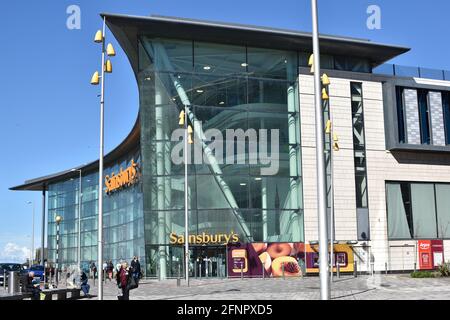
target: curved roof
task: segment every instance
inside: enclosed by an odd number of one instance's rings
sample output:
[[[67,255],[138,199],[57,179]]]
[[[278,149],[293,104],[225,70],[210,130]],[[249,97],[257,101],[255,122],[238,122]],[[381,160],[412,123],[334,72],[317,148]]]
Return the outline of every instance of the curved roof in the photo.
[[[90,173],[98,170],[99,164],[99,159],[86,165],[73,168],[57,173],[34,179],[26,181],[24,184],[10,188],[10,190],[19,191],[41,191],[46,189],[47,185],[59,181],[78,177],[79,173],[78,170],[82,170],[82,174]],[[112,163],[128,152],[130,152],[138,146],[140,142],[140,121],[138,117],[131,131],[122,143],[104,157],[104,162],[105,166]]]
[[[138,37],[142,35],[221,43],[225,44],[244,45],[266,48],[312,52],[312,34],[305,32],[240,24],[236,24],[162,16],[135,16],[103,13],[101,17],[106,17],[106,23],[127,54],[136,73],[138,68]],[[349,55],[369,59],[373,66],[377,66],[399,55],[408,52],[410,48],[373,42],[369,40],[320,34],[320,40],[321,52],[325,54],[340,55]]]

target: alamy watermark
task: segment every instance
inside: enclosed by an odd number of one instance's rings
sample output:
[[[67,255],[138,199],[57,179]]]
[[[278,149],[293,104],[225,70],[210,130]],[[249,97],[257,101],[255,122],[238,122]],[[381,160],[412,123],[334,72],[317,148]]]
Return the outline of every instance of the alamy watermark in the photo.
[[[367,19],[366,25],[369,30],[376,30],[374,29],[380,30],[381,28],[381,8],[377,5],[370,5],[367,9],[367,13],[369,16]]]
[[[229,165],[238,164],[246,164],[259,166],[261,175],[276,175],[279,170],[279,129],[259,129],[258,131],[254,129],[249,129],[245,131],[242,129],[229,129],[225,130],[225,138],[221,130],[217,129],[209,129],[204,132],[200,129],[204,136],[200,140],[198,133],[194,139],[193,150],[192,156],[192,147],[188,147],[187,153],[188,159],[187,164]],[[172,162],[176,165],[184,164],[184,141],[185,129],[177,129],[172,132],[171,141],[176,143],[172,149],[171,156]],[[195,128],[201,128],[201,124]]]
[[[69,15],[66,21],[66,25],[69,30],[80,30],[81,28],[81,8],[77,5],[69,5],[66,10],[66,14]]]

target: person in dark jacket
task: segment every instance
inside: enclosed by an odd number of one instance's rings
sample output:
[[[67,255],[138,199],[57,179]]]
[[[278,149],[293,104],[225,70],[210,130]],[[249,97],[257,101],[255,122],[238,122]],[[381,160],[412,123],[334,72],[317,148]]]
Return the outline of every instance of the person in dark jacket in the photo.
[[[140,263],[138,259],[139,258],[135,256],[132,261],[131,263],[131,267],[133,270],[133,276],[136,281],[137,283],[141,277],[141,268]]]
[[[80,278],[81,282],[81,289],[86,297],[90,297],[89,293],[90,287],[90,285],[88,283],[88,278],[85,272],[83,270]]]
[[[40,291],[41,293],[40,284],[40,279],[38,278],[35,279],[35,275],[34,272],[29,272],[26,281],[27,282],[23,284],[24,288],[26,288],[26,292],[28,292],[32,293],[32,300],[40,300]]]
[[[132,271],[132,269],[128,267],[128,263],[127,262],[123,262],[119,271],[118,271],[116,275],[116,279],[119,290],[121,290],[121,295],[118,295],[118,300],[129,300],[129,291],[130,291],[129,287],[131,283]]]

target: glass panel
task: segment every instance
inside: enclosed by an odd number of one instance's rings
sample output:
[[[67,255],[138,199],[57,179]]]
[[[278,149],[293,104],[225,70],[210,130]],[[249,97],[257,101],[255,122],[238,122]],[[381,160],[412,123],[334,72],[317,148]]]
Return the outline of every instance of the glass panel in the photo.
[[[195,73],[202,73],[210,75],[228,75],[239,74],[245,72],[247,67],[246,54],[246,48],[243,46],[237,46],[217,44],[199,42],[195,42],[194,47],[194,53]]]
[[[423,90],[418,90],[419,112],[420,123],[421,139],[421,143],[424,144],[430,144],[430,122],[428,103],[428,96],[427,91]]]
[[[402,192],[400,184],[396,183],[386,183],[387,201],[388,227],[388,231],[389,239],[412,239],[412,235],[410,231],[410,227],[407,216],[408,211],[407,205],[409,198],[403,196],[407,196],[406,192]]]
[[[296,78],[297,70],[297,56],[296,52],[283,51],[268,49],[254,48],[248,47],[248,72],[251,77],[258,77],[293,80]]]
[[[172,71],[187,72],[191,72],[193,68],[192,41],[187,41],[168,39],[154,38],[156,39],[145,38],[143,43],[147,56],[149,56],[154,66],[155,70],[174,72]]]
[[[411,188],[412,210],[414,222],[414,238],[437,238],[436,229],[436,214],[435,207],[434,188],[433,184],[411,184]]]
[[[439,238],[450,238],[450,185],[437,184],[435,185],[436,191],[436,198],[438,226]]]

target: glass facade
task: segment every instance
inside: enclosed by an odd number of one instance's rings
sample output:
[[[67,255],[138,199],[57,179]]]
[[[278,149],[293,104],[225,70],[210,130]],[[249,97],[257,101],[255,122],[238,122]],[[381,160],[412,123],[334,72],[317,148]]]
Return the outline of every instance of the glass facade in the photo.
[[[97,264],[98,206],[98,172],[82,175],[81,188],[81,228],[79,233],[79,190],[80,180],[76,178],[52,184],[48,186],[48,237],[49,261],[56,263],[56,237],[57,227],[55,221],[57,214],[63,218],[60,227],[59,260],[62,268],[77,264],[78,256],[78,240],[80,234],[81,246],[81,261],[83,268],[87,269],[92,260]],[[142,183],[138,183],[108,195],[104,193],[104,260],[112,260],[114,264],[122,259],[130,261],[134,255],[140,256],[141,262],[145,261]],[[133,161],[139,165],[141,165],[140,152],[137,150],[113,165],[105,168],[104,177],[119,173],[121,168],[125,170]]]
[[[170,233],[184,234],[184,161],[174,161],[174,149],[182,158],[184,147],[177,149],[182,138],[173,136],[179,129],[179,114],[187,106],[188,123],[193,127],[194,144],[188,148],[188,164],[189,234],[237,234],[241,243],[262,242],[304,242],[298,98],[297,75],[299,57],[296,52],[284,51],[189,41],[142,37],[139,44],[139,75],[142,156],[146,252],[146,267],[148,276],[175,277],[183,266],[183,248],[170,245]]]

